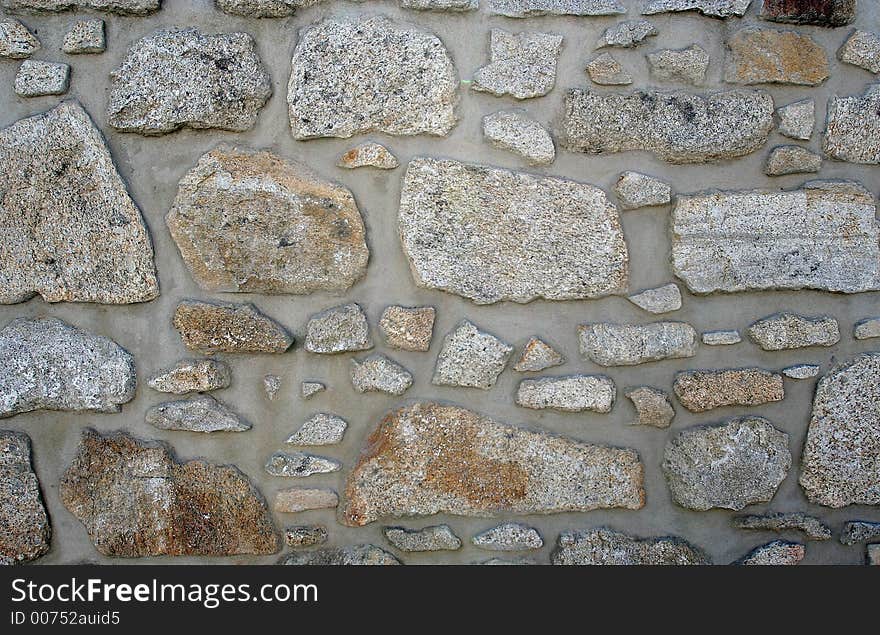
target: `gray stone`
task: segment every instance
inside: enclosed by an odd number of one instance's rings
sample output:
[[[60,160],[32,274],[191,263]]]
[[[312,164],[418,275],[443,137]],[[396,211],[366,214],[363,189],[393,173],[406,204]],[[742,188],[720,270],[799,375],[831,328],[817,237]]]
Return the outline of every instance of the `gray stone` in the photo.
[[[800,140],[808,140],[812,137],[816,122],[815,109],[815,101],[811,99],[805,99],[781,107],[776,110],[776,115],[778,119],[778,132],[787,137]]]
[[[591,61],[586,67],[586,71],[590,77],[591,81],[599,85],[628,85],[633,83],[633,77],[608,53],[602,53]]]
[[[673,386],[674,391],[680,403],[692,412],[704,412],[715,408],[729,406],[752,406],[779,401],[784,398],[783,375],[757,368],[739,368],[733,369],[683,371],[676,374]]]
[[[851,545],[870,541],[880,537],[880,522],[858,521],[849,521],[845,523],[840,536],[840,543],[846,545]]]
[[[310,399],[317,394],[326,390],[326,386],[322,382],[308,381],[303,381],[301,384],[301,394],[302,398],[307,400]]]
[[[711,346],[717,346],[734,345],[741,342],[741,337],[738,331],[734,330],[720,330],[714,331],[704,332],[701,337],[703,344]]]
[[[784,368],[781,372],[786,377],[799,380],[812,378],[817,376],[820,370],[820,366],[813,364],[799,364]]]
[[[531,337],[523,348],[522,352],[518,361],[514,364],[513,369],[519,372],[535,372],[560,365],[565,364],[565,357],[557,351],[551,346],[542,340],[536,337]]]
[[[496,96],[510,95],[518,99],[524,99],[542,96],[548,94],[555,84],[557,63],[562,48],[563,36],[552,33],[532,32],[510,33],[501,29],[492,29],[490,33],[490,63],[474,72],[472,83],[473,90],[491,93]]]
[[[328,354],[367,350],[373,348],[373,342],[370,336],[369,325],[366,315],[358,304],[351,303],[331,308],[310,317],[307,327],[307,333],[305,345],[306,350],[313,353]]]
[[[91,10],[122,15],[143,16],[159,11],[162,0],[2,0],[2,7],[12,12],[45,13],[53,13],[74,10]]]
[[[880,386],[880,353],[865,353],[832,369],[818,383],[814,398],[812,413],[801,460],[800,484],[811,503],[837,508],[852,504],[880,505]]]
[[[217,432],[243,432],[251,429],[251,424],[209,395],[197,395],[189,399],[162,403],[149,409],[145,416],[145,422],[161,430],[173,430],[208,433]]]
[[[758,565],[772,566],[789,565],[797,565],[805,557],[805,547],[800,543],[778,540],[758,547],[753,550],[732,564],[753,566]]]
[[[678,82],[702,87],[706,82],[706,74],[708,70],[710,59],[708,52],[697,44],[693,44],[683,49],[667,49],[649,53],[647,57],[652,77],[656,80],[663,81]]]
[[[0,431],[0,526],[4,527],[0,535],[0,565],[13,565],[35,560],[49,551],[52,530],[40,490],[40,485],[32,465],[30,439],[25,433],[10,431]]]
[[[298,8],[303,8],[319,2],[321,0],[213,0],[216,7],[227,14],[253,18],[275,18],[292,16]]]
[[[773,83],[815,86],[825,81],[830,73],[828,59],[824,49],[817,42],[807,35],[791,31],[746,27],[736,32],[725,41],[728,50],[725,60],[725,82],[747,85]]]
[[[338,444],[342,441],[348,425],[346,420],[336,415],[324,413],[318,413],[313,415],[295,432],[287,438],[286,443],[301,446],[317,446]]]
[[[725,18],[733,16],[742,17],[746,12],[752,0],[644,0],[641,13],[645,15],[670,12],[697,11],[710,17]]]
[[[228,387],[231,383],[231,369],[224,361],[210,359],[184,359],[179,361],[172,367],[161,370],[150,377],[147,382],[148,386],[156,391],[181,395],[193,392],[207,392]]]
[[[388,413],[367,440],[361,458],[349,476],[346,488],[346,502],[339,518],[347,525],[362,526],[383,517],[425,515],[444,513],[467,516],[490,517],[502,514],[540,514],[608,508],[640,509],[644,504],[643,465],[634,450],[596,446],[562,437],[505,425],[461,407],[429,402],[418,402]]]
[[[764,169],[765,174],[769,176],[779,176],[803,173],[816,173],[820,171],[822,166],[822,159],[821,155],[801,146],[792,145],[774,147],[767,158]]]
[[[495,551],[516,551],[541,549],[544,544],[543,538],[537,529],[520,523],[506,522],[486,530],[476,535],[472,539],[473,544],[478,548]]]
[[[424,352],[429,350],[433,335],[433,330],[436,313],[434,307],[415,307],[411,308],[393,305],[385,308],[379,322],[379,327],[388,346],[402,350]]]
[[[62,45],[62,51],[68,54],[89,54],[104,53],[106,46],[105,25],[103,20],[81,20],[74,23],[65,35]]]
[[[350,137],[357,134],[375,131],[397,136],[423,134],[446,136],[456,124],[459,80],[451,58],[441,41],[431,33],[409,25],[395,23],[383,16],[354,19],[325,19],[302,30],[293,58],[287,98],[291,126],[294,138],[302,140],[323,137]]]
[[[573,375],[560,377],[544,377],[522,380],[517,388],[516,405],[532,409],[552,409],[564,412],[577,412],[590,411],[602,413],[610,412],[616,396],[616,389],[613,381],[606,376]]]
[[[637,46],[648,37],[657,35],[658,31],[654,25],[648,20],[629,20],[618,23],[606,29],[598,42],[597,48],[612,47],[618,47],[629,48]]]
[[[626,13],[626,9],[622,6],[618,0],[489,0],[489,13],[514,18],[524,18],[547,15],[566,15],[583,16],[610,15]]]
[[[566,531],[560,534],[556,548],[551,555],[551,562],[555,565],[700,565],[711,564],[709,558],[703,551],[684,540],[676,537],[638,538],[607,528],[599,528],[585,531]]]
[[[342,466],[340,462],[330,458],[301,452],[286,453],[276,452],[266,461],[265,470],[269,475],[279,477],[289,477],[302,478],[317,474],[333,473],[340,470]]]
[[[773,125],[773,99],[767,92],[738,90],[702,95],[680,91],[666,92],[643,90],[627,93],[598,93],[585,89],[570,89],[565,95],[560,134],[563,145],[571,151],[593,154],[613,153],[640,150],[651,152],[667,162],[676,164],[705,163],[737,158],[754,152],[765,144]]]
[[[462,542],[449,526],[445,525],[430,526],[419,529],[409,529],[402,527],[384,527],[383,532],[387,540],[396,548],[405,552],[420,552],[450,550],[457,550],[461,548]]]
[[[11,18],[5,18],[0,21],[0,58],[17,59],[24,59],[30,57],[33,53],[41,48],[39,40],[30,32],[26,26],[19,21]]]
[[[872,317],[861,320],[854,325],[854,339],[861,340],[880,337],[880,317]]]
[[[509,559],[501,558],[491,558],[484,561],[472,563],[474,564],[486,566],[524,566],[533,565],[537,564],[533,560],[526,558],[513,558]]]
[[[731,419],[720,425],[691,427],[681,432],[667,443],[662,466],[673,500],[683,507],[700,511],[716,508],[739,510],[748,505],[770,501],[787,475],[793,459],[788,446],[789,436],[775,428],[765,418],[748,416]]]
[[[172,323],[187,348],[204,354],[227,353],[283,353],[293,345],[293,339],[282,326],[261,312],[251,303],[227,303],[184,300],[178,304],[174,314]]]
[[[870,544],[866,546],[866,555],[865,564],[872,566],[880,566],[880,544]]]
[[[208,291],[280,294],[308,294],[319,291],[343,292],[366,274],[369,256],[363,219],[351,192],[343,186],[326,181],[304,166],[287,161],[269,152],[221,146],[200,157],[198,163],[179,182],[177,195],[165,221],[187,267],[199,286]]]
[[[392,395],[401,395],[413,384],[413,375],[398,363],[382,354],[374,354],[362,360],[352,359],[350,366],[350,374],[353,387],[358,393],[377,392]]]
[[[402,8],[423,11],[452,12],[476,11],[479,7],[479,0],[399,0],[399,3]]]
[[[828,27],[839,27],[850,23],[855,19],[857,7],[857,0],[762,0],[760,19],[777,22],[800,24]]]
[[[335,491],[327,489],[292,488],[291,489],[281,490],[276,493],[273,509],[280,513],[296,513],[309,510],[326,509],[336,508],[338,504],[338,496]]]
[[[287,546],[295,549],[299,549],[322,545],[327,542],[328,534],[327,530],[324,526],[318,525],[298,525],[285,528],[285,541]]]
[[[372,142],[365,142],[350,149],[340,156],[336,163],[337,167],[349,169],[353,169],[365,167],[371,167],[384,170],[390,170],[398,167],[399,163],[396,157],[384,146],[378,143]]]
[[[523,158],[531,165],[547,165],[555,161],[555,146],[549,132],[539,123],[518,110],[508,110],[497,112],[484,116],[482,122],[483,135],[496,147],[513,153]]]
[[[0,418],[40,409],[63,411],[119,412],[122,405],[135,397],[136,378],[134,361],[131,355],[110,339],[84,331],[55,318],[18,318],[8,323],[0,332]]]
[[[818,518],[801,513],[770,513],[762,515],[749,515],[739,516],[733,519],[733,526],[740,529],[782,532],[796,531],[801,532],[810,540],[822,541],[830,539],[832,535],[830,528]]]
[[[505,368],[513,351],[513,347],[494,336],[481,330],[475,325],[467,320],[463,320],[449,333],[445,336],[437,361],[432,381],[433,385],[470,387],[487,390],[494,386],[498,376]]]
[[[796,190],[717,192],[678,197],[672,213],[672,269],[693,293],[732,292],[778,289],[809,289],[853,293],[880,289],[880,225],[875,218],[876,208],[873,194],[855,182],[813,181]]]
[[[832,159],[862,164],[880,164],[880,118],[876,114],[880,106],[880,83],[869,85],[862,96],[832,97],[829,101],[823,143],[823,152]]]
[[[816,346],[831,347],[840,341],[839,325],[836,319],[827,316],[809,317],[786,312],[772,315],[757,321],[749,327],[748,332],[751,339],[765,351],[777,351]]]
[[[34,97],[63,94],[68,91],[70,80],[70,67],[66,64],[34,60],[25,60],[20,65],[14,80],[14,92],[21,97]]]
[[[282,378],[277,375],[272,374],[268,374],[263,376],[263,386],[265,394],[270,401],[274,401],[282,385]]]
[[[663,314],[675,311],[680,309],[682,305],[682,299],[680,291],[678,287],[675,283],[670,283],[660,287],[649,289],[627,296],[628,300],[640,308],[652,314]]]
[[[854,65],[875,74],[880,73],[880,37],[877,33],[855,30],[846,41],[838,52],[838,59],[848,64]]]
[[[114,304],[145,302],[154,299],[159,293],[150,238],[140,212],[130,197],[100,133],[84,110],[75,102],[66,102],[47,112],[24,119],[0,131],[0,162],[5,168],[0,173],[0,224],[3,228],[4,247],[0,254],[0,303],[24,302],[38,293],[47,302],[69,301]]]
[[[326,547],[315,550],[291,554],[284,557],[279,564],[284,565],[329,566],[351,565],[355,566],[376,565],[402,565],[400,561],[390,553],[374,545],[364,544],[362,545],[349,545],[341,547]]]
[[[628,280],[628,255],[618,212],[601,189],[583,183],[452,161],[418,157],[410,162],[404,181],[399,214],[399,231],[417,285],[451,292],[484,304],[507,300],[524,303],[539,298],[553,300],[596,298],[624,291]]]
[[[632,171],[622,172],[615,186],[614,191],[623,209],[628,210],[649,206],[665,205],[671,202],[672,194],[671,187],[666,183],[653,177]]]
[[[646,425],[658,428],[668,428],[675,416],[675,411],[666,393],[658,389],[644,386],[626,390],[625,395],[632,402],[638,418],[630,425]]]
[[[655,322],[646,324],[625,324],[605,323],[583,324],[578,326],[578,335],[581,354],[602,366],[629,366],[654,361],[692,357],[696,354],[697,340],[696,331],[688,324],[680,322]]]

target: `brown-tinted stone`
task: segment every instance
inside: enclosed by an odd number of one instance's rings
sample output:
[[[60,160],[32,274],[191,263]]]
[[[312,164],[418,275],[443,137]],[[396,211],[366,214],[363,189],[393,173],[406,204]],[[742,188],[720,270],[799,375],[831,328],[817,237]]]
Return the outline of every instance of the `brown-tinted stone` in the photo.
[[[805,546],[799,543],[777,540],[758,547],[753,550],[732,564],[753,566],[758,565],[770,566],[789,565],[796,565],[805,557]]]
[[[807,35],[795,32],[748,27],[740,30],[727,40],[728,53],[725,64],[725,81],[740,84],[778,83],[815,86],[820,84],[829,77],[829,66],[827,56],[823,48]]]
[[[335,508],[338,504],[338,496],[335,491],[327,489],[292,488],[277,492],[273,507],[276,512],[285,513],[293,513],[315,509]]]
[[[715,408],[726,406],[753,406],[771,402],[780,401],[784,398],[784,389],[782,375],[757,368],[707,370],[685,371],[677,374],[673,385],[674,391],[680,402],[691,412],[702,412]]]
[[[220,352],[233,353],[282,353],[292,346],[294,340],[281,325],[264,315],[253,304],[214,303],[186,300],[178,305],[173,318],[173,323],[187,348],[206,354],[212,354]]]
[[[28,436],[20,432],[0,431],[0,530],[0,565],[18,564],[38,558],[50,550],[51,528],[41,494],[38,480],[31,463],[31,444]]]
[[[762,19],[775,22],[802,24],[829,27],[837,27],[849,24],[856,18],[857,0],[763,0],[760,15]]]
[[[400,306],[389,306],[383,312],[378,325],[388,346],[404,350],[423,352],[429,350],[432,338],[435,318],[435,309],[431,307],[421,307],[411,308]]]

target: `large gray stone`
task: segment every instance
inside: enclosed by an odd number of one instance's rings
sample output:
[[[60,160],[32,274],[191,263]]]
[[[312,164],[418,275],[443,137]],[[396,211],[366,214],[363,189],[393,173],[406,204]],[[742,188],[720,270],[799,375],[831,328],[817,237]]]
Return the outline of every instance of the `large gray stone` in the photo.
[[[573,375],[561,377],[544,377],[522,380],[517,388],[516,399],[517,405],[533,409],[553,409],[564,412],[577,412],[590,411],[602,413],[610,412],[616,396],[615,383],[606,376]]]
[[[720,407],[731,406],[752,406],[779,401],[784,398],[784,385],[782,375],[757,368],[740,368],[736,369],[712,369],[677,372],[673,385],[674,391],[680,402],[691,412],[702,412]]]
[[[840,341],[839,325],[836,319],[827,316],[813,317],[803,316],[787,312],[777,314],[758,320],[749,327],[748,331],[750,338],[765,351],[776,351],[816,346],[831,347]]]
[[[162,0],[2,0],[2,7],[11,12],[42,13],[53,13],[74,10],[92,10],[123,15],[142,16],[154,13],[160,9]]]
[[[326,547],[314,550],[291,554],[284,557],[279,564],[288,565],[333,566],[398,565],[402,564],[398,559],[388,552],[374,545],[364,544],[362,545],[349,545],[341,547]]]
[[[370,335],[369,324],[366,315],[358,304],[351,303],[328,309],[310,317],[307,326],[307,332],[305,344],[306,350],[313,353],[328,354],[367,350],[373,347],[373,342]]]
[[[476,388],[487,390],[494,385],[499,374],[504,370],[513,351],[513,347],[491,334],[480,330],[477,326],[467,320],[463,320],[444,339],[442,348],[438,356],[432,383],[441,386],[456,386]]]
[[[189,399],[167,402],[151,407],[145,415],[145,422],[159,429],[208,433],[217,432],[243,432],[251,429],[251,424],[209,395],[198,395]]]
[[[703,14],[711,17],[724,18],[733,16],[742,17],[746,12],[752,0],[643,0],[642,13],[646,15],[669,12],[698,11]]]
[[[40,485],[32,465],[30,438],[22,432],[0,431],[0,528],[0,565],[13,565],[37,559],[49,550],[52,530],[40,490]]]
[[[9,18],[0,20],[0,58],[17,59],[23,59],[27,58],[41,47],[39,40],[32,34],[24,24],[17,20]]]
[[[607,528],[600,528],[586,531],[566,531],[560,534],[556,548],[551,555],[551,562],[555,565],[698,565],[711,564],[709,558],[703,551],[680,538],[674,537],[648,538],[638,538]]]
[[[829,101],[823,143],[823,150],[827,156],[842,161],[863,164],[880,164],[880,116],[876,115],[880,107],[880,83],[869,85],[862,96],[832,97]]]
[[[472,86],[474,90],[491,93],[496,96],[510,95],[518,100],[542,96],[548,94],[555,84],[557,64],[564,38],[559,34],[535,32],[510,33],[501,29],[492,29],[490,33],[490,63],[474,72]]]
[[[187,348],[204,354],[225,353],[283,353],[293,345],[293,338],[281,325],[264,314],[252,304],[242,303],[205,302],[190,300],[184,300],[178,304],[173,317],[172,323]]]
[[[697,334],[694,328],[688,324],[680,322],[655,322],[644,324],[595,323],[579,325],[578,332],[580,351],[583,356],[602,366],[626,366],[661,360],[693,357],[696,353],[697,343]]]
[[[500,15],[512,18],[524,18],[547,15],[569,15],[580,16],[621,14],[626,12],[625,7],[617,0],[488,0],[488,10],[490,14]]]

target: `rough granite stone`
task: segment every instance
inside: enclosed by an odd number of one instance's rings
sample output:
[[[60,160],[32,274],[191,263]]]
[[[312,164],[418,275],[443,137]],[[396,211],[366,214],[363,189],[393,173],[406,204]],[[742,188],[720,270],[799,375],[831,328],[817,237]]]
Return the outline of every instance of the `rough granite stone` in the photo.
[[[810,364],[799,364],[784,368],[781,372],[786,377],[799,380],[812,378],[818,376],[820,369],[820,365]]]
[[[232,15],[254,18],[275,18],[292,16],[298,8],[303,8],[319,2],[321,0],[214,0],[214,3],[219,10]]]
[[[768,155],[764,169],[765,174],[769,176],[779,176],[803,173],[818,173],[822,166],[822,159],[821,155],[801,146],[792,145],[774,147]]]
[[[536,337],[531,337],[523,348],[522,352],[518,361],[514,364],[513,369],[518,372],[535,372],[564,364],[566,360],[564,356],[544,341]]]
[[[659,32],[655,26],[650,22],[646,20],[636,19],[638,20],[629,20],[620,22],[606,29],[600,39],[596,48],[612,47],[631,48],[637,46],[650,36],[656,36]]]
[[[366,442],[360,460],[349,476],[346,487],[346,501],[340,517],[344,524],[361,527],[380,518],[445,513],[467,516],[493,517],[497,514],[537,514],[609,508],[640,509],[645,503],[643,484],[644,467],[635,451],[591,445],[566,438],[509,426],[460,407],[430,402],[419,402],[388,413]]]
[[[523,303],[539,298],[553,300],[597,298],[626,290],[629,258],[618,212],[601,189],[587,184],[449,160],[421,157],[411,160],[404,180],[399,213],[399,231],[417,285],[447,291],[483,304],[507,300]]]
[[[670,12],[697,11],[707,16],[719,18],[725,18],[733,16],[742,17],[746,12],[752,0],[643,0],[642,14],[647,15]]]
[[[25,301],[38,294],[48,302],[70,301],[115,304],[145,302],[156,298],[159,292],[150,238],[140,212],[131,199],[100,133],[80,105],[69,100],[47,112],[23,119],[0,131],[0,212],[0,224],[3,228],[3,248],[0,252],[0,302],[5,304]]]
[[[661,360],[693,357],[696,353],[697,343],[697,334],[693,327],[683,322],[654,322],[645,324],[626,324],[604,323],[583,324],[578,326],[578,334],[580,351],[583,356],[602,366],[626,366]]]
[[[63,94],[67,92],[70,82],[70,68],[67,64],[50,62],[39,60],[24,60],[19,67],[14,79],[14,92],[21,97],[36,97]]]
[[[731,419],[720,425],[691,427],[679,433],[667,443],[662,466],[673,500],[683,507],[699,511],[717,508],[739,510],[750,504],[770,501],[787,475],[792,463],[792,456],[788,447],[789,436],[774,427],[764,418],[752,416]]]
[[[880,289],[880,225],[877,221],[874,196],[858,183],[843,181],[810,181],[799,189],[787,191],[754,191],[714,192],[678,197],[672,213],[672,270],[694,294],[782,289],[809,289],[853,293]]]
[[[383,532],[387,540],[396,548],[405,552],[421,552],[451,550],[457,550],[461,548],[462,542],[449,526],[445,525],[430,526],[419,529],[409,529],[402,527],[384,527]]]
[[[855,19],[857,7],[857,0],[762,0],[760,19],[777,22],[821,26],[826,27],[838,27],[847,25]]]
[[[506,522],[486,530],[474,536],[471,540],[475,546],[482,549],[496,551],[516,551],[541,549],[544,544],[543,538],[537,529],[521,523],[511,522]]]
[[[709,558],[703,551],[684,540],[676,537],[638,538],[607,528],[598,528],[584,531],[566,531],[560,534],[555,550],[551,553],[551,563],[555,565],[700,565],[711,564]]]
[[[324,544],[328,538],[328,533],[326,528],[321,525],[298,525],[285,528],[285,542],[287,546],[296,549],[307,548]]]
[[[469,387],[487,390],[494,386],[498,376],[505,368],[513,351],[513,347],[496,337],[481,330],[475,325],[467,320],[462,320],[454,329],[445,336],[437,361],[432,381],[433,385]]]
[[[259,112],[272,94],[271,79],[256,51],[254,39],[246,33],[227,33],[207,35],[193,27],[184,29],[172,28],[159,30],[135,42],[118,68],[111,73],[111,85],[107,108],[107,123],[116,130],[147,135],[163,135],[185,127],[196,129],[214,128],[240,132],[250,129],[256,122]]]
[[[343,465],[338,461],[331,458],[300,452],[285,453],[277,452],[270,456],[265,465],[265,470],[270,476],[302,478],[317,474],[324,474],[339,471]]]
[[[145,422],[161,430],[174,430],[209,433],[216,432],[243,432],[251,429],[251,424],[209,395],[198,395],[188,399],[163,403],[152,407],[146,412]]]
[[[799,543],[777,540],[756,548],[732,564],[739,565],[763,565],[767,566],[796,565],[805,557],[805,546]]]
[[[452,12],[456,12],[475,11],[479,9],[479,0],[399,0],[399,3],[402,8],[421,11]]]
[[[811,98],[798,101],[781,107],[776,110],[776,116],[778,120],[778,132],[784,136],[799,140],[807,140],[811,139],[816,122],[815,107],[815,100]]]
[[[675,311],[682,307],[682,297],[678,286],[674,283],[670,283],[660,287],[649,289],[627,296],[628,300],[640,308],[652,314],[663,314]]]
[[[132,356],[110,339],[84,331],[55,318],[23,318],[10,321],[0,332],[0,418],[41,409],[63,411],[119,412],[122,405],[134,399],[136,384],[135,364]]]
[[[343,186],[326,181],[304,166],[284,159],[269,152],[221,146],[201,156],[198,162],[179,182],[177,195],[165,221],[187,267],[198,285],[207,291],[279,294],[308,294],[319,291],[343,292],[365,275],[369,258],[363,219],[351,191]]]
[[[741,368],[733,369],[684,371],[677,373],[672,387],[681,404],[692,412],[704,412],[715,408],[727,406],[754,406],[779,401],[784,398],[783,376],[780,374],[757,368]]]
[[[0,528],[0,565],[13,565],[35,560],[49,551],[52,532],[51,526],[40,490],[40,484],[32,466],[30,438],[25,433],[10,431],[0,431]]]
[[[861,340],[880,337],[880,317],[872,317],[861,320],[854,325],[854,339]]]
[[[307,400],[310,399],[317,394],[326,390],[326,386],[322,382],[306,381],[301,382],[301,394],[302,398]]]
[[[26,26],[19,21],[11,18],[2,18],[0,22],[0,58],[15,59],[24,59],[30,57],[33,53],[41,48],[39,40],[30,32]]]
[[[870,541],[880,537],[880,522],[858,521],[847,521],[844,525],[839,538],[841,544],[847,545],[851,545]]]
[[[344,419],[334,414],[318,413],[309,417],[301,427],[287,438],[286,443],[301,446],[315,446],[332,445],[341,443],[349,423]]]
[[[267,374],[263,376],[263,388],[266,395],[270,401],[274,401],[282,385],[282,378],[277,375],[271,374]]]
[[[169,556],[218,556],[277,553],[280,544],[272,519],[261,494],[237,467],[212,464],[200,459],[179,463],[167,444],[140,440],[120,431],[104,435],[87,428],[83,433],[77,454],[63,476],[59,488],[60,501],[85,527],[95,547],[101,555],[118,557]]]
[[[225,353],[283,353],[293,345],[293,339],[281,325],[265,315],[250,303],[228,303],[185,300],[178,304],[173,317],[173,324],[187,348],[204,354]]]
[[[68,54],[92,54],[103,53],[106,49],[105,25],[103,20],[80,20],[73,24],[65,35],[62,45],[62,51]]]
[[[702,95],[680,91],[670,92],[643,90],[626,93],[598,93],[585,89],[569,89],[565,96],[561,125],[559,133],[564,146],[571,151],[593,154],[614,153],[641,150],[653,153],[667,162],[677,164],[706,163],[736,158],[752,153],[764,145],[772,128],[774,107],[772,98],[767,92],[739,90]]]
[[[356,566],[379,565],[402,565],[400,561],[390,553],[374,545],[364,544],[362,545],[348,545],[341,547],[324,547],[319,549],[291,554],[284,557],[279,564],[284,565],[329,566],[351,565]]]
[[[525,159],[529,165],[547,165],[555,161],[555,148],[553,140],[549,132],[539,123],[518,110],[507,110],[496,112],[483,117],[482,122],[483,135],[496,147],[508,151]]]
[[[791,31],[746,27],[738,31],[726,40],[727,52],[725,59],[724,80],[729,83],[744,84],[758,84],[773,83],[817,86],[826,80],[830,74],[828,59],[825,50],[808,35]]]
[[[620,4],[619,0],[488,0],[488,13],[513,18],[525,18],[548,15],[598,16],[619,14],[626,13],[626,8]]]
[[[757,321],[749,327],[748,332],[751,339],[765,351],[776,351],[818,346],[831,347],[840,341],[839,325],[836,319],[827,316],[813,317],[803,316],[787,312],[772,315]]]
[[[20,12],[44,14],[68,11],[91,10],[122,15],[135,16],[145,16],[160,10],[162,0],[2,0],[0,4],[5,9],[11,12]]]
[[[630,389],[625,392],[625,396],[632,402],[638,417],[630,425],[645,425],[660,428],[668,428],[675,416],[675,411],[666,392],[650,387],[644,386]]]
[[[602,53],[591,61],[586,67],[586,71],[592,82],[601,85],[628,85],[633,83],[633,77],[608,53]]]
[[[831,97],[829,101],[823,143],[823,150],[826,155],[836,160],[873,165],[880,164],[880,118],[876,115],[880,107],[880,83],[868,85],[862,96]]]
[[[838,59],[845,63],[853,65],[875,74],[880,73],[880,37],[877,33],[855,30],[845,42],[838,52]]]
[[[307,326],[307,333],[305,345],[306,350],[313,353],[326,354],[368,350],[374,346],[370,335],[367,317],[360,306],[356,302],[327,309],[310,317]]]
[[[459,82],[456,70],[446,49],[437,36],[413,26],[396,23],[383,16],[349,19],[328,18],[303,29],[293,55],[287,99],[293,137],[300,140],[327,137],[347,138],[359,133],[382,132],[391,135],[447,135],[457,122],[456,110]]]
[[[398,363],[382,354],[374,354],[362,360],[352,359],[350,363],[350,374],[353,387],[358,393],[377,392],[392,395],[401,395],[413,384],[413,377],[411,373]]]
[[[350,149],[340,156],[336,163],[337,167],[349,169],[353,169],[365,167],[371,167],[384,170],[389,170],[399,167],[399,162],[392,152],[387,148],[381,144],[374,142],[365,142]]]
[[[655,80],[667,82],[677,82],[697,86],[703,86],[706,82],[706,75],[709,67],[710,57],[707,51],[697,44],[693,44],[683,49],[666,49],[650,53],[646,56],[649,64],[651,75]]]
[[[621,173],[614,188],[614,192],[618,199],[622,208],[628,210],[651,206],[664,205],[670,203],[672,198],[672,190],[668,184],[656,178],[636,172],[629,171]]]
[[[474,74],[471,86],[473,90],[490,93],[498,97],[509,95],[520,100],[547,95],[555,85],[557,64],[562,48],[563,36],[552,33],[532,32],[512,33],[499,29],[491,29],[490,34],[490,59],[489,64],[478,69]]]
[[[818,382],[813,403],[812,413],[801,460],[800,484],[811,503],[836,508],[852,504],[880,505],[880,386],[880,353],[864,353],[831,370]]]
[[[781,533],[795,531],[803,533],[808,540],[824,541],[832,538],[832,533],[829,527],[818,518],[801,513],[769,513],[762,515],[749,515],[739,516],[733,519],[733,526],[739,529],[770,531]]]
[[[533,409],[552,409],[564,412],[578,412],[589,411],[601,413],[610,412],[616,396],[615,383],[609,377],[598,375],[571,375],[560,377],[544,377],[522,380],[518,387],[515,400],[518,406]]]
[[[310,510],[336,508],[338,504],[338,496],[335,491],[328,489],[293,488],[281,490],[276,493],[273,509],[280,513],[295,513]]]
[[[433,330],[436,313],[434,307],[408,307],[393,305],[385,308],[379,322],[379,327],[384,337],[385,343],[390,347],[410,351],[425,352],[429,350],[433,335]]]
[[[738,331],[734,330],[720,330],[714,331],[704,332],[701,337],[703,344],[711,346],[717,346],[734,345],[741,342],[741,337]]]
[[[228,387],[231,383],[231,368],[223,361],[212,359],[184,359],[179,361],[172,367],[160,370],[147,380],[147,385],[156,391],[181,395],[193,392],[207,392]]]

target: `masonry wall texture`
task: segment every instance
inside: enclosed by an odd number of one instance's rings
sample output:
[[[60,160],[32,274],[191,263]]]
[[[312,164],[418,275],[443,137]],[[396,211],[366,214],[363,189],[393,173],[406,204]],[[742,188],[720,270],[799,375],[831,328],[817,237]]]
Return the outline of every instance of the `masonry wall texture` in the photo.
[[[880,532],[847,530],[880,524],[880,328],[880,226],[875,213],[880,184],[880,4],[871,0],[603,1],[396,1],[293,3],[197,0],[65,2],[2,0],[0,8],[0,209],[0,439],[0,563],[473,564],[503,560],[536,564],[864,564]],[[605,67],[632,82],[593,82],[586,66],[602,54]],[[610,27],[641,19],[646,37],[602,38]],[[782,170],[767,161],[774,148],[797,145],[822,159],[789,153]],[[69,88],[39,66],[28,61],[69,65]],[[709,56],[705,76],[684,53],[695,45]],[[661,72],[647,57],[664,50]]]

